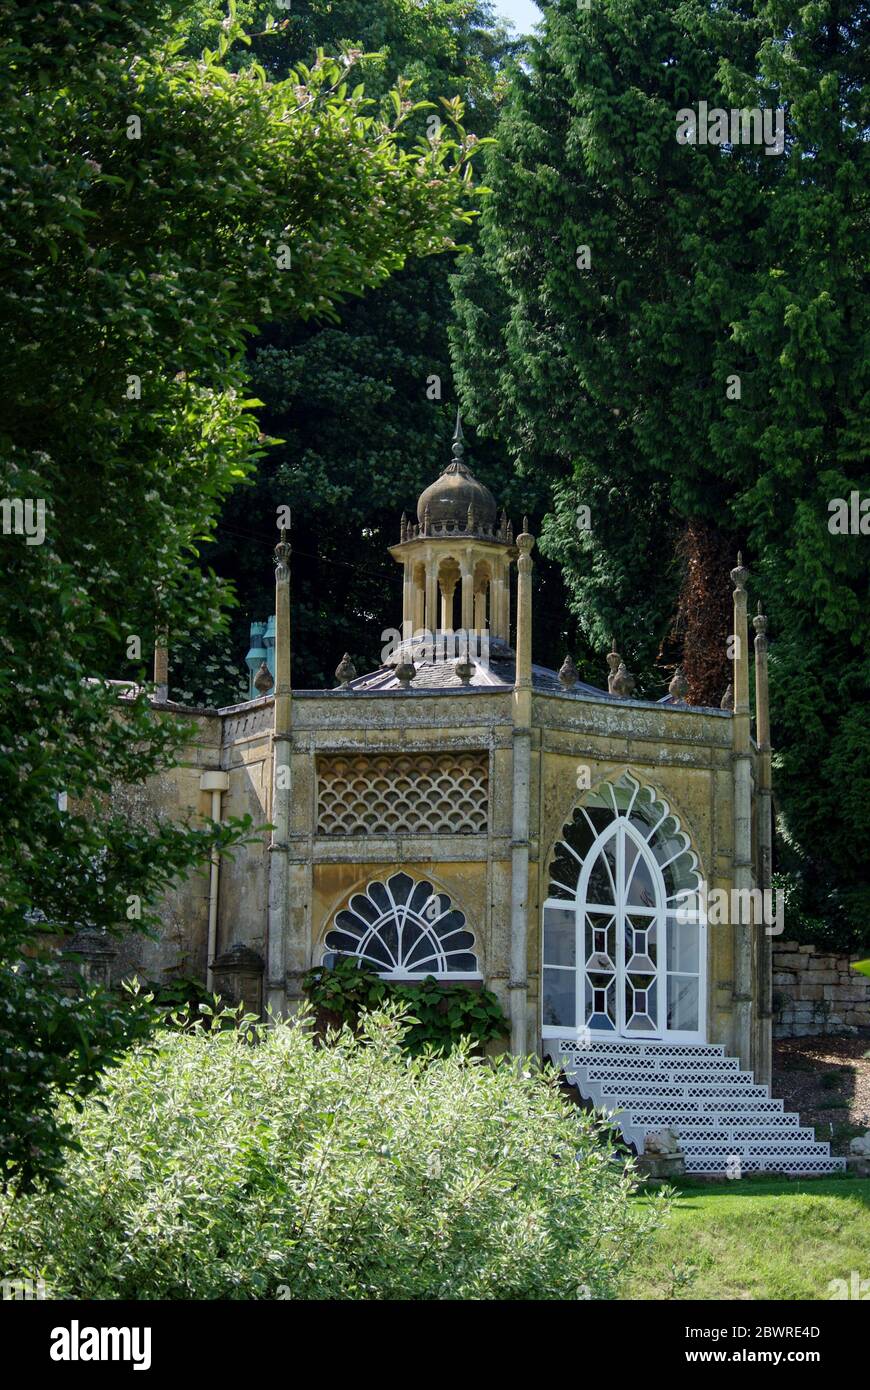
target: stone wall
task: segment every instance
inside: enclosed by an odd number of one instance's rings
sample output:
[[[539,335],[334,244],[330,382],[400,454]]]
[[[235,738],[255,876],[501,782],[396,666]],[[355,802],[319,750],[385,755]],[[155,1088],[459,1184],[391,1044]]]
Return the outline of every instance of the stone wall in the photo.
[[[862,959],[862,954],[850,955],[829,952],[815,945],[802,945],[792,941],[782,941],[773,946],[773,993],[774,999],[773,1032],[775,1037],[794,1037],[821,1034],[847,1034],[870,1026],[870,979],[860,975],[850,968],[853,962]]]

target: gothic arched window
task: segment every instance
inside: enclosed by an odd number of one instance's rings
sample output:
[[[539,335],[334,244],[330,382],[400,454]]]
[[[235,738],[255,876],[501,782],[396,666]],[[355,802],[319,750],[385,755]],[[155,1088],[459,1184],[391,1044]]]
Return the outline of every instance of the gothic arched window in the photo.
[[[696,1039],[704,1032],[705,975],[704,918],[698,902],[700,879],[696,857],[676,816],[654,791],[627,774],[587,795],[565,827],[551,864],[549,893],[543,911],[543,1022],[545,1035],[584,1032],[632,1037]]]
[[[406,872],[397,872],[384,882],[376,880],[368,884],[364,892],[354,893],[346,906],[337,912],[325,937],[323,963],[330,966],[338,955],[352,955],[383,976],[402,978],[431,975],[455,978],[480,978],[473,933],[468,930],[464,914],[454,907],[448,895],[437,891],[428,880],[414,880]]]

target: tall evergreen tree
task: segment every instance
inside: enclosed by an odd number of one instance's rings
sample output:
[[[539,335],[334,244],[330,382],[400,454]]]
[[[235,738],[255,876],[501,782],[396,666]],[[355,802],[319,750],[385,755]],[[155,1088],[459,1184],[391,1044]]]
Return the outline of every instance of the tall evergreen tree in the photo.
[[[399,518],[449,461],[455,402],[447,336],[452,307],[449,278],[455,267],[454,255],[413,258],[379,290],[343,302],[332,322],[302,323],[276,319],[252,346],[249,359],[253,390],[266,404],[263,426],[282,443],[268,450],[249,486],[228,500],[216,543],[203,554],[207,562],[236,585],[239,600],[230,641],[223,648],[217,677],[203,691],[202,648],[181,647],[174,658],[177,685],[193,698],[232,699],[234,683],[223,676],[227,661],[239,665],[247,644],[247,624],[272,610],[269,549],[277,506],[290,506],[293,516],[294,682],[301,687],[330,686],[343,651],[350,650],[359,664],[379,664],[383,627],[393,625],[401,600],[401,578],[386,548],[397,541]],[[358,61],[367,94],[379,102],[395,81],[410,81],[409,97],[433,103],[406,124],[409,142],[427,134],[434,116],[450,125],[449,103],[461,99],[465,107],[463,123],[479,141],[493,128],[506,72],[520,46],[495,19],[490,0],[437,0],[422,6],[414,0],[295,0],[284,29],[253,41],[251,54],[278,76],[320,48],[333,53],[350,46],[371,56]],[[497,446],[476,447],[472,434],[469,457],[477,472],[518,516],[544,500],[539,489],[511,488],[512,471]],[[193,52],[217,31],[224,0],[202,0],[187,46]],[[251,31],[262,30],[266,13],[279,14],[273,1],[251,0],[245,13]],[[558,630],[562,602],[541,611]],[[557,572],[547,575],[550,588],[562,589]]]
[[[867,257],[867,109],[859,75],[866,69],[867,8],[851,0],[827,0],[805,9],[787,3],[714,5],[705,0],[603,0],[586,10],[569,0],[551,0],[526,73],[516,74],[489,158],[481,256],[468,259],[457,283],[456,372],[472,418],[509,448],[520,470],[542,472],[551,480],[552,508],[542,543],[564,565],[573,604],[589,641],[599,649],[613,630],[656,695],[655,660],[679,654],[680,629],[694,640],[685,653],[694,700],[716,700],[726,679],[725,629],[714,635],[727,610],[726,556],[742,543],[775,635],[772,672],[781,845],[829,932],[866,923],[870,904],[862,859],[868,806],[866,540],[829,531],[829,501],[866,486],[867,306],[859,280]],[[778,155],[755,143],[678,143],[678,112],[708,108],[784,107],[785,147]],[[591,529],[578,529],[578,506],[591,509]]]

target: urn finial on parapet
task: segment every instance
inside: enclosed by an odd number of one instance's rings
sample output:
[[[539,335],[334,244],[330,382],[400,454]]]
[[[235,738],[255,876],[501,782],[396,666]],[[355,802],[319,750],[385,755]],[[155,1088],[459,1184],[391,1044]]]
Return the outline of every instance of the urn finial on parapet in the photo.
[[[453,670],[464,687],[469,685],[476,669],[475,663],[470,660],[466,651],[458,658],[453,662]]]
[[[742,556],[742,552],[738,552],[736,567],[730,571],[730,576],[738,591],[745,591],[746,587],[746,582],[749,576],[749,571],[743,565]]]
[[[404,659],[394,667],[394,672],[399,684],[402,689],[409,689],[411,684],[417,673],[416,668],[412,660]]]
[[[615,678],[622,659],[616,648],[615,641],[615,637],[611,637],[611,649],[606,657],[608,668],[608,689],[609,693],[614,693],[613,686],[613,682]]]
[[[272,689],[274,682],[272,675],[265,661],[262,661],[255,674],[253,680],[253,684],[255,688],[261,695],[265,695]]]
[[[675,670],[668,687],[668,692],[671,698],[674,702],[685,703],[688,692],[688,683],[682,665],[678,665]]]
[[[620,661],[616,672],[612,679],[610,687],[612,693],[622,698],[629,698],[634,695],[636,687],[635,679],[628,669],[624,661]]]
[[[567,655],[558,673],[561,685],[566,689],[571,689],[576,686],[579,680],[579,674],[570,654]]]
[[[339,688],[346,689],[350,681],[356,678],[357,672],[349,654],[345,653],[339,665],[335,671],[335,675],[340,684]]]
[[[286,527],[281,527],[280,540],[274,551],[276,581],[286,580],[289,576],[289,562],[292,548],[286,538],[287,534]]]

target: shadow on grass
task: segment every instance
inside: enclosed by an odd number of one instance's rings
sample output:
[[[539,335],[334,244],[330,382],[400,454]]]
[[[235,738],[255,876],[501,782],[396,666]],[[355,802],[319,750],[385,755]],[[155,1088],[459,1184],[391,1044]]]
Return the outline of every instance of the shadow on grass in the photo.
[[[680,1209],[692,1209],[692,1204],[685,1199],[693,1197],[726,1198],[742,1195],[750,1197],[777,1196],[841,1197],[859,1201],[870,1207],[870,1180],[847,1175],[836,1177],[829,1176],[793,1178],[781,1178],[758,1174],[727,1182],[704,1182],[688,1178],[673,1180],[671,1184],[677,1192]]]

